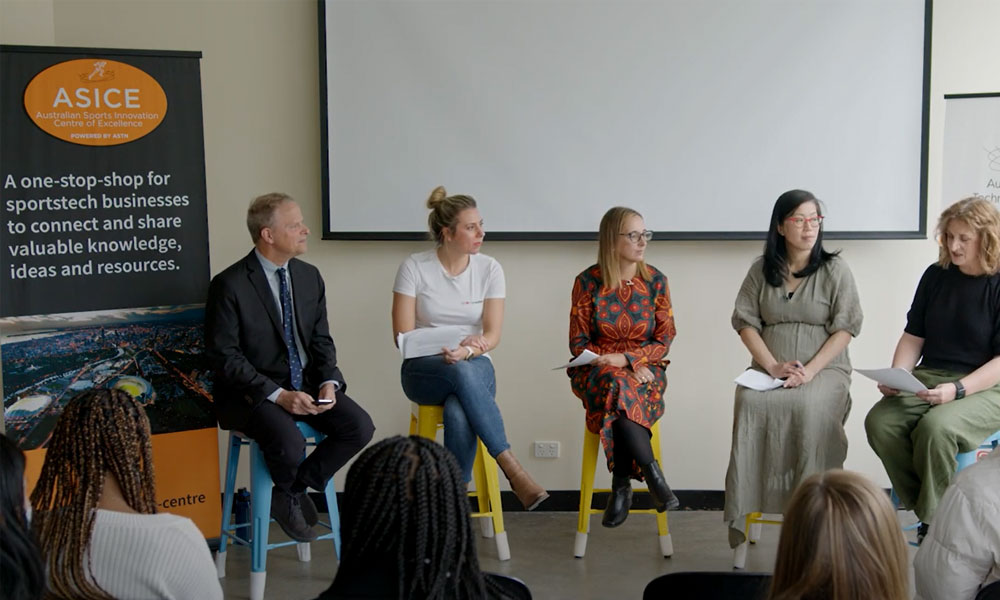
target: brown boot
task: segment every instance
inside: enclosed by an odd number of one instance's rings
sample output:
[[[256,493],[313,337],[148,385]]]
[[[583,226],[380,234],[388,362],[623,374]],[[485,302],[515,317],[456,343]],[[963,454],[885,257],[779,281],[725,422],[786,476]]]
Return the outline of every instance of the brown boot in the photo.
[[[497,462],[509,481],[513,491],[526,510],[533,510],[543,501],[550,496],[544,488],[537,484],[525,470],[509,449],[503,452],[496,457]]]

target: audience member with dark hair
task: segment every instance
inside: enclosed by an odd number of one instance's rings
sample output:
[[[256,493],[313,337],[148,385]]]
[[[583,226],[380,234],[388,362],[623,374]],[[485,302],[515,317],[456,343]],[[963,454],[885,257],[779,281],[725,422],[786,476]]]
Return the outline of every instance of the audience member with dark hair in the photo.
[[[784,516],[769,600],[905,600],[909,598],[907,549],[894,509],[886,493],[860,474],[838,469],[808,477],[796,490]]]
[[[222,594],[214,564],[203,536],[190,519],[166,513],[157,513],[149,422],[140,404],[125,391],[101,389],[82,392],[67,403],[52,435],[38,483],[31,496],[34,508],[33,527],[40,541],[48,571],[48,588],[55,598],[95,598],[222,599]]]
[[[42,559],[34,536],[29,526],[30,505],[26,502],[24,477],[25,455],[6,435],[0,434],[0,531],[0,597],[4,600],[36,600],[41,599],[45,588],[45,577]]]
[[[856,286],[847,262],[823,248],[823,210],[815,195],[802,189],[782,193],[774,203],[763,256],[752,264],[737,294],[731,322],[752,358],[750,369],[784,381],[783,386],[762,392],[741,385],[736,387],[730,461],[726,477],[724,519],[729,525],[729,542],[735,548],[745,542],[744,519],[748,513],[781,513],[798,484],[811,474],[843,466],[848,443],[844,425],[850,410],[851,365],[848,350],[851,339],[860,333],[863,317]]]
[[[453,455],[435,442],[415,436],[396,436],[381,441],[365,450],[353,464],[348,472],[343,500],[340,504],[342,531],[342,555],[335,580],[318,600],[379,599],[441,600],[448,599],[476,600],[507,598],[488,574],[480,573],[464,478]]]
[[[1000,450],[994,452],[958,474],[953,484],[947,489],[938,506],[935,519],[914,560],[916,598],[923,600],[973,600],[982,587],[1000,579]]]

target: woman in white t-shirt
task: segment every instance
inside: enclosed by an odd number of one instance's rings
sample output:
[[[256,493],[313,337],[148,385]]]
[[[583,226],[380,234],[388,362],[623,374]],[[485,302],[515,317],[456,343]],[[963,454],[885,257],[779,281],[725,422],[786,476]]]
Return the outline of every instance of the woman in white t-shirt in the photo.
[[[402,387],[408,398],[419,404],[444,406],[444,444],[457,458],[466,481],[470,481],[478,436],[503,470],[519,500],[530,511],[549,496],[527,473],[514,456],[507,441],[501,415],[495,401],[496,382],[493,366],[488,352],[499,344],[504,310],[505,282],[502,268],[495,259],[479,253],[484,237],[483,222],[474,199],[464,195],[447,196],[444,187],[438,187],[430,195],[426,205],[431,211],[427,222],[437,248],[411,255],[400,265],[394,284],[392,316],[394,336],[417,329],[456,326],[460,340],[452,347],[444,347],[436,354],[404,360],[401,370]]]

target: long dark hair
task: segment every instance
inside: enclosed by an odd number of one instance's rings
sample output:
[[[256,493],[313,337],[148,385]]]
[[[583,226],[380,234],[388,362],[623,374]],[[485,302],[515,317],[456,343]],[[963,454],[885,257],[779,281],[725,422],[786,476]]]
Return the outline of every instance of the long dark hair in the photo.
[[[822,216],[822,207],[818,199],[810,192],[803,190],[790,190],[779,196],[774,205],[763,254],[763,269],[766,280],[772,287],[780,287],[788,273],[787,249],[784,237],[778,231],[779,225],[801,205],[807,202],[816,203],[818,214]],[[801,278],[810,275],[826,262],[837,256],[839,252],[827,252],[823,247],[823,228],[821,223],[807,265],[801,270],[791,275]]]
[[[24,467],[25,459],[23,452],[5,435],[0,434],[0,462],[4,466],[0,470],[0,581],[4,582],[0,595],[6,600],[37,600],[41,598],[45,588],[45,575],[40,552],[34,536],[29,527],[25,511]]]
[[[485,597],[484,580],[479,568],[464,479],[455,459],[446,449],[432,441],[415,436],[395,436],[379,442],[362,453],[349,470],[341,510],[343,553],[338,573],[367,569],[373,564],[383,564],[397,572],[399,599],[480,599]]]
[[[155,491],[149,422],[140,404],[127,392],[116,389],[95,389],[82,392],[68,402],[55,426],[39,479],[31,497],[34,508],[33,528],[37,533],[47,561],[50,593],[58,598],[111,598],[92,577],[91,559],[87,552],[95,522],[95,509],[101,497],[106,472],[117,480],[125,500],[132,509],[143,514],[156,514]]]

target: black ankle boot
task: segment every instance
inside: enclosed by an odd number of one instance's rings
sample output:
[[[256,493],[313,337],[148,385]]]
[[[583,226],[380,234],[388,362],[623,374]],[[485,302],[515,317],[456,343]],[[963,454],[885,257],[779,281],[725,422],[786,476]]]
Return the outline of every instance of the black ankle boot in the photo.
[[[612,482],[612,490],[602,520],[602,526],[611,528],[619,526],[626,520],[632,501],[633,493],[630,478],[626,476],[613,475]]]
[[[658,463],[655,460],[641,467],[643,474],[653,501],[654,508],[658,512],[664,512],[665,510],[677,508],[679,505],[679,501],[668,486]]]

